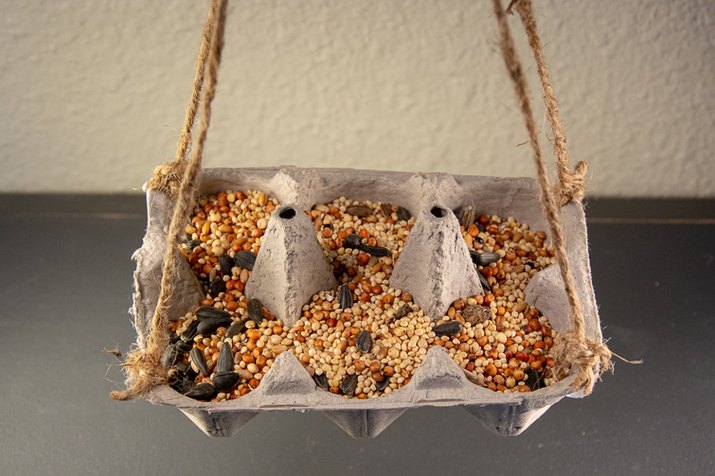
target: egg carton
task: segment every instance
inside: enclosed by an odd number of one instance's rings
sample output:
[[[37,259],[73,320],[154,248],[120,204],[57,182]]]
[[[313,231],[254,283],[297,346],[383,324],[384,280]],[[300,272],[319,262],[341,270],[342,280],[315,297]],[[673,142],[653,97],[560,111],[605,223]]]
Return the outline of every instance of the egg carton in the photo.
[[[548,229],[538,201],[538,185],[534,179],[451,175],[436,173],[410,173],[341,169],[277,168],[228,168],[204,169],[199,190],[203,195],[228,190],[260,190],[278,199],[281,205],[271,216],[246,292],[248,298],[257,297],[279,318],[290,326],[299,318],[301,308],[315,292],[337,286],[319,244],[312,224],[303,211],[343,196],[350,199],[386,202],[407,208],[417,219],[389,281],[392,288],[407,290],[432,319],[440,318],[453,300],[482,292],[481,287],[453,210],[471,204],[479,211],[517,219],[535,229]],[[352,437],[375,437],[407,410],[420,407],[461,407],[492,431],[502,435],[518,435],[564,396],[582,397],[570,387],[576,377],[572,374],[555,384],[529,393],[505,394],[470,383],[464,372],[442,347],[433,346],[407,385],[387,395],[363,400],[335,395],[320,389],[294,355],[287,351],[279,355],[256,389],[237,399],[216,403],[198,401],[182,395],[166,385],[156,387],[146,396],[151,403],[178,408],[209,436],[231,436],[260,412],[275,411],[322,412]],[[144,348],[151,326],[152,315],[158,299],[166,238],[173,205],[162,193],[147,189],[148,226],[141,248],[132,256],[136,261],[134,303],[132,309],[139,348]],[[573,201],[561,209],[568,254],[584,313],[586,336],[601,340],[600,322],[591,281],[584,210],[581,204]],[[534,274],[525,291],[527,302],[538,307],[558,333],[571,329],[568,300],[556,264]],[[196,308],[204,293],[186,261],[181,259],[175,296],[169,308],[173,320]]]

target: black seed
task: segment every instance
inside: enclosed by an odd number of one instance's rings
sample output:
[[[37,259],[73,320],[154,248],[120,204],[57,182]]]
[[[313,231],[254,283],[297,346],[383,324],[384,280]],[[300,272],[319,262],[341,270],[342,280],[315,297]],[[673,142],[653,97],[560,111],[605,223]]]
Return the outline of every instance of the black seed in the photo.
[[[166,348],[162,356],[161,361],[162,365],[167,368],[173,366],[176,361],[178,354],[176,347],[172,343],[166,347]]]
[[[396,213],[398,220],[405,221],[409,221],[412,216],[410,212],[406,209],[400,206],[397,210]]]
[[[197,329],[198,334],[205,336],[209,336],[220,327],[228,327],[232,322],[231,316],[227,317],[215,317],[203,319],[199,322]]]
[[[372,347],[373,342],[370,334],[367,330],[362,330],[358,335],[356,342],[356,347],[362,352],[369,352]]]
[[[533,390],[537,390],[543,387],[543,381],[542,383],[543,375],[531,368],[526,369],[527,380],[524,382]]]
[[[358,248],[366,253],[370,254],[372,256],[378,257],[391,256],[391,253],[389,249],[385,247],[373,246],[364,245],[360,245]]]
[[[201,320],[210,318],[221,317],[230,318],[231,316],[229,312],[224,310],[209,306],[201,306],[196,312],[198,319]]]
[[[211,281],[208,288],[209,294],[213,297],[215,297],[226,290],[226,284],[221,277],[217,277]]]
[[[484,242],[484,241],[481,237],[477,236],[475,239],[479,244],[483,244]]]
[[[458,334],[462,329],[462,324],[457,321],[450,321],[436,326],[432,329],[436,336],[452,336]]]
[[[224,341],[220,350],[216,365],[215,371],[218,373],[231,372],[234,368],[234,357],[231,349],[231,345],[230,341]]]
[[[250,270],[252,270],[255,264],[256,256],[253,252],[242,250],[236,254],[234,259],[236,266]]]
[[[352,307],[354,303],[353,297],[350,289],[348,284],[343,284],[340,288],[338,298],[341,309],[347,309]]]
[[[235,372],[222,372],[216,374],[213,379],[213,385],[218,392],[227,392],[233,388],[240,380],[239,374]]]
[[[359,248],[361,245],[360,237],[356,234],[350,234],[343,239],[343,247],[347,249],[350,248]]]
[[[186,373],[188,366],[189,365],[183,362],[176,362],[174,368],[176,368],[179,373],[183,375],[184,374]]]
[[[247,311],[248,315],[256,324],[260,324],[264,320],[263,306],[262,302],[254,297],[247,302]]]
[[[473,249],[469,249],[470,258],[475,265],[478,265],[479,263],[479,252]]]
[[[480,281],[483,287],[486,291],[491,291],[491,286],[490,286],[488,281],[487,280],[478,269],[477,272]]]
[[[340,383],[340,389],[344,395],[353,395],[357,385],[358,377],[355,373],[351,375],[347,375]]]
[[[171,387],[179,393],[184,394],[190,390],[195,386],[195,382],[193,380],[186,378],[178,378],[175,382],[171,383]]]
[[[380,382],[376,382],[376,390],[381,392],[385,390],[388,387],[390,379],[386,377],[384,377],[384,379]]]
[[[175,347],[178,352],[183,353],[189,352],[192,348],[193,347],[193,343],[189,341],[180,340],[175,343]]]
[[[313,374],[313,379],[317,386],[322,389],[326,391],[330,390],[329,389],[329,385],[328,380],[325,374]]]
[[[210,374],[204,358],[203,352],[199,348],[195,347],[190,351],[190,357],[191,361],[199,371],[202,375],[207,376]]]
[[[478,254],[478,265],[486,266],[497,261],[501,258],[499,254],[492,252],[483,252]]]
[[[200,246],[201,242],[200,240],[192,240],[186,243],[186,244],[189,249],[192,250],[198,246]]]
[[[181,340],[187,342],[191,342],[197,334],[197,331],[199,322],[198,318],[190,323],[186,330],[181,334]]]
[[[192,387],[188,391],[184,393],[185,396],[199,400],[207,400],[211,398],[215,394],[215,390],[214,386],[208,383],[202,383]]]
[[[184,371],[184,375],[186,379],[190,379],[192,381],[199,375],[192,367],[190,364],[186,364],[186,370]]]
[[[232,272],[231,271],[235,264],[234,259],[226,254],[222,254],[218,259],[220,266],[221,271],[226,275],[231,276]]]
[[[373,211],[370,207],[362,205],[352,205],[347,207],[346,208],[346,213],[350,214],[357,217],[362,218],[372,215]]]
[[[180,338],[180,337],[178,334],[174,333],[172,333],[170,337],[170,343],[173,344],[177,342]]]
[[[245,324],[249,319],[247,317],[237,321],[234,321],[228,329],[226,333],[226,338],[231,338],[241,333],[245,328]]]

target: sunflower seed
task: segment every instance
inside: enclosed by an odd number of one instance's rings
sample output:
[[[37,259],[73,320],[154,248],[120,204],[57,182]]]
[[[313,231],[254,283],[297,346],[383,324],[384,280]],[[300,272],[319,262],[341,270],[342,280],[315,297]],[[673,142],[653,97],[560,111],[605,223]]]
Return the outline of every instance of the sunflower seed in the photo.
[[[358,248],[366,253],[370,254],[372,256],[378,257],[391,256],[391,253],[389,249],[385,247],[373,246],[364,245],[360,245]]]
[[[236,266],[250,270],[252,270],[255,264],[256,258],[256,254],[250,251],[242,250],[236,254],[234,260]]]
[[[483,266],[486,266],[497,261],[501,258],[499,254],[492,252],[483,252],[478,254],[478,261],[476,264]]]
[[[355,373],[344,377],[340,384],[340,389],[344,395],[353,395],[357,385],[358,377]]]
[[[220,373],[232,371],[234,367],[234,357],[231,348],[231,344],[230,340],[226,340],[228,341],[224,341],[220,350],[215,369],[217,373]]]
[[[262,302],[258,299],[254,298],[247,301],[247,311],[248,315],[256,324],[260,324],[264,320],[263,306]]]
[[[475,265],[478,265],[479,263],[479,252],[473,249],[469,249],[470,258]]]
[[[412,216],[410,212],[406,209],[400,206],[399,208],[398,206],[396,213],[398,220],[408,222]]]
[[[170,337],[170,342],[171,344],[175,344],[180,338],[180,336],[174,333],[172,333]]]
[[[210,282],[208,289],[209,294],[214,297],[218,296],[220,293],[225,292],[226,288],[226,283],[221,277],[217,277]]]
[[[368,216],[372,214],[373,210],[369,207],[364,205],[352,205],[347,207],[346,208],[346,213],[350,214],[359,218],[363,218]]]
[[[207,376],[210,374],[202,351],[198,347],[194,347],[190,353],[190,358],[192,363],[195,370],[201,373],[202,375]]]
[[[350,234],[343,239],[343,247],[347,249],[348,248],[359,248],[361,245],[360,237],[356,234]]]
[[[186,373],[188,366],[189,365],[185,363],[182,361],[178,361],[180,362],[176,362],[174,366],[178,372],[182,374],[182,375]]]
[[[393,206],[389,204],[385,203],[381,203],[383,204],[380,204],[380,208],[384,216],[389,218],[391,215],[393,211]]]
[[[528,368],[526,371],[527,378],[525,382],[532,390],[537,390],[543,386],[542,380],[544,376],[531,368]]]
[[[232,389],[240,380],[240,376],[236,373],[231,371],[232,372],[221,372],[216,374],[213,379],[213,385],[217,392],[226,392]]]
[[[385,390],[389,384],[390,379],[386,377],[384,377],[384,378],[381,382],[376,382],[376,390],[381,392]]]
[[[436,326],[432,329],[436,336],[452,336],[459,333],[462,329],[462,324],[457,321],[450,321]]]
[[[226,333],[226,338],[231,338],[241,333],[245,328],[246,323],[250,318],[246,317],[238,321],[234,321],[228,329]]]
[[[173,389],[182,394],[185,394],[195,386],[195,382],[193,380],[186,378],[179,378],[174,382],[170,385]]]
[[[193,343],[189,341],[189,342],[182,340],[178,340],[174,345],[177,351],[181,353],[185,353],[190,351],[193,347]]]
[[[199,400],[208,400],[215,394],[215,390],[214,386],[208,383],[202,383],[192,387],[186,392],[184,394],[185,396]]]
[[[172,343],[166,347],[166,348],[162,356],[161,361],[162,365],[167,368],[173,366],[176,361],[178,354],[176,347]]]
[[[353,297],[350,289],[347,283],[341,286],[339,290],[338,298],[339,304],[341,309],[347,309],[352,307],[354,303]]]
[[[227,317],[214,317],[203,319],[199,322],[197,329],[198,334],[205,336],[209,336],[220,327],[228,327],[232,322],[231,316]]]
[[[329,385],[327,377],[325,374],[313,374],[313,379],[317,386],[322,389],[326,391],[330,390],[329,389]]]
[[[491,291],[491,287],[489,283],[479,270],[476,270],[480,281],[482,285],[486,291]]]
[[[358,335],[356,342],[356,346],[359,351],[364,352],[369,352],[372,347],[373,342],[370,334],[367,330],[362,330]]]
[[[235,264],[234,259],[226,254],[222,254],[218,259],[220,267],[222,273],[226,275],[231,276],[232,272],[231,271]]]
[[[231,316],[229,312],[224,310],[209,306],[202,306],[195,312],[199,320],[218,317],[230,318]]]
[[[490,308],[476,304],[468,305],[462,310],[462,314],[466,321],[473,325],[480,324],[491,318],[491,313]]]
[[[458,210],[456,212],[459,224],[466,229],[475,222],[477,216],[476,209],[471,205],[467,205],[462,207]]]
[[[181,334],[181,340],[185,342],[191,342],[197,334],[197,331],[199,322],[198,318],[190,323],[186,330]]]

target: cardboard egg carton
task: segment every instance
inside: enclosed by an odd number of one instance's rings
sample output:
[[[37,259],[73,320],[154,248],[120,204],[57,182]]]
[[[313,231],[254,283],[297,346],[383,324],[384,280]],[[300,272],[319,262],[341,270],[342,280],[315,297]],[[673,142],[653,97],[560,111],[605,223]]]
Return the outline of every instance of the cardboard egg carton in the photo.
[[[279,318],[290,326],[299,318],[301,306],[320,289],[334,289],[336,284],[310,221],[302,211],[342,196],[352,199],[385,202],[406,207],[417,219],[389,281],[392,288],[407,290],[432,319],[440,318],[453,300],[482,292],[453,210],[471,204],[480,212],[513,217],[533,229],[549,230],[538,203],[538,186],[534,179],[334,169],[304,169],[287,167],[246,169],[205,169],[202,175],[200,193],[209,194],[227,190],[261,190],[277,199],[281,205],[272,215],[245,292],[249,298],[258,297]],[[570,388],[574,375],[534,392],[509,394],[492,391],[467,381],[464,372],[442,347],[432,347],[408,384],[388,395],[362,400],[335,395],[318,388],[307,371],[290,351],[280,354],[257,388],[241,398],[218,403],[202,402],[181,395],[167,385],[157,387],[146,397],[154,404],[177,407],[209,436],[231,436],[258,413],[270,411],[320,411],[353,437],[375,437],[408,409],[425,406],[462,407],[488,428],[502,435],[518,435],[564,396],[581,396]],[[132,308],[139,347],[145,346],[159,292],[161,269],[172,206],[162,193],[147,190],[148,225],[142,247],[133,255],[136,261],[134,303]],[[584,312],[587,337],[601,339],[600,323],[590,276],[585,218],[582,204],[571,202],[561,212],[568,253]],[[536,273],[525,290],[527,302],[538,307],[558,333],[570,329],[569,306],[558,268],[554,265]],[[172,319],[195,309],[204,295],[188,264],[182,258],[175,300],[171,304]]]

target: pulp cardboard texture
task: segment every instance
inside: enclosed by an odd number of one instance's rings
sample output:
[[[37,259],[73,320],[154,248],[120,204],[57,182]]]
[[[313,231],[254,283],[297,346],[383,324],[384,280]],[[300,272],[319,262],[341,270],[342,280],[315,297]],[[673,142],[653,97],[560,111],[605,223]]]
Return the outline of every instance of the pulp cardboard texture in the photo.
[[[296,322],[301,307],[315,292],[337,286],[317,240],[312,224],[302,211],[342,196],[354,200],[372,200],[403,206],[417,219],[391,277],[391,287],[407,290],[432,319],[440,318],[452,300],[483,292],[452,210],[471,204],[480,212],[511,216],[535,230],[549,230],[539,207],[537,181],[526,178],[507,178],[335,169],[304,169],[285,167],[252,169],[204,169],[199,190],[203,195],[225,190],[261,190],[278,199],[281,205],[272,215],[245,294],[260,298],[269,309],[289,326]],[[268,411],[320,411],[353,437],[375,437],[408,409],[424,406],[460,406],[491,430],[503,435],[518,435],[563,396],[580,396],[570,388],[574,374],[551,386],[528,393],[508,394],[492,391],[469,382],[463,372],[442,347],[432,347],[408,385],[388,395],[370,399],[349,399],[319,389],[294,355],[287,351],[279,356],[256,390],[240,398],[220,403],[201,402],[185,397],[168,386],[158,386],[147,396],[151,403],[177,407],[209,436],[231,436],[258,413]],[[161,193],[147,189],[148,224],[142,247],[133,256],[137,262],[133,310],[138,345],[143,348],[150,331],[152,314],[159,296],[161,269],[172,205]],[[572,202],[561,209],[567,250],[584,310],[587,337],[601,339],[600,325],[590,276],[585,219],[582,204]],[[537,305],[558,332],[571,328],[568,303],[558,268],[554,265],[534,275],[526,289],[527,302]],[[177,319],[198,306],[203,294],[188,264],[182,258],[178,273],[178,291],[170,306],[170,319]]]

